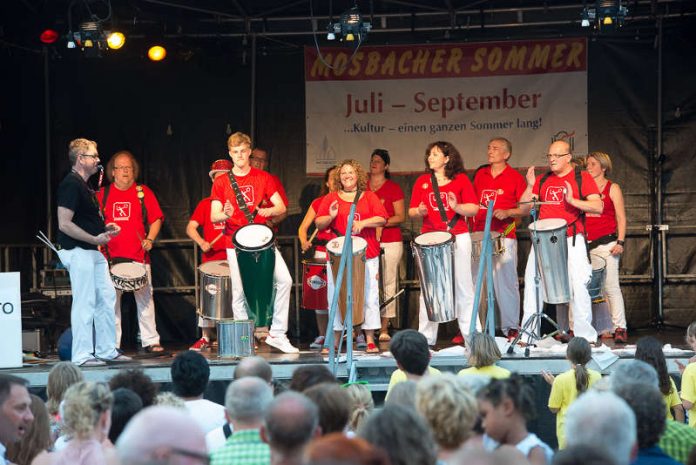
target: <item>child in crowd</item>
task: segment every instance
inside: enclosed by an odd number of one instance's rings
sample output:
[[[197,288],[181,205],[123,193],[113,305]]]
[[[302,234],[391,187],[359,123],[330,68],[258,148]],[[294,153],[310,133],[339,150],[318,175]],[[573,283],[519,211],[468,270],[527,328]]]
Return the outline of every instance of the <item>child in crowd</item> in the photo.
[[[682,372],[681,389],[681,394],[682,404],[684,408],[689,414],[689,426],[696,427],[696,408],[693,407],[696,405],[696,362],[696,355],[688,361],[689,364],[685,366],[678,362],[680,371]],[[686,340],[692,349],[696,351],[696,322],[692,322],[687,329]]]
[[[485,333],[475,332],[471,337],[467,347],[469,368],[462,369],[457,374],[461,376],[470,375],[484,375],[496,379],[501,379],[508,378],[511,374],[509,370],[495,365],[496,362],[501,359],[502,355],[493,337]]]
[[[391,390],[397,383],[409,380],[417,381],[422,377],[426,375],[440,375],[440,371],[429,366],[431,356],[427,340],[424,335],[415,330],[409,329],[397,332],[392,338],[390,346],[390,351],[396,361],[397,369],[392,373],[385,399],[388,399]]]
[[[587,369],[585,365],[591,360],[591,346],[586,339],[579,337],[573,337],[568,344],[566,357],[571,365],[571,369],[555,377],[548,371],[542,369],[542,377],[552,386],[548,404],[550,410],[557,414],[556,423],[556,430],[559,448],[565,448],[565,416],[568,408],[577,397],[588,389],[595,383],[601,379],[601,374],[595,370]]]
[[[348,425],[348,429],[353,432],[357,432],[359,428],[374,409],[374,403],[371,392],[366,382],[360,382],[348,383],[343,385],[350,398],[351,403],[350,408],[351,413]]]
[[[553,457],[553,450],[533,433],[527,431],[527,422],[533,419],[536,414],[534,403],[534,390],[520,375],[514,374],[506,379],[495,379],[486,387],[481,390],[478,395],[482,424],[486,434],[483,442],[486,450],[492,451],[503,445],[509,445],[514,447],[524,454],[532,465],[550,465]]]
[[[666,418],[670,420],[674,420],[680,423],[684,423],[685,417],[684,409],[674,380],[669,376],[662,342],[651,336],[641,338],[637,341],[635,359],[644,361],[654,367],[657,372],[659,380],[659,388],[664,398],[666,406]]]

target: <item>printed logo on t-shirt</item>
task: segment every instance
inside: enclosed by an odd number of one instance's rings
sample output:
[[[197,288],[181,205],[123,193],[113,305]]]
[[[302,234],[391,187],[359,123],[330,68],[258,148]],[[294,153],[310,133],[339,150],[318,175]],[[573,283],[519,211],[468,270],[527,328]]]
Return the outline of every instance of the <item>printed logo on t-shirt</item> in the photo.
[[[435,197],[435,193],[434,192],[430,192],[428,198],[430,204],[430,208],[434,210],[438,210],[438,205]],[[450,210],[447,198],[447,193],[441,192],[440,193],[440,197],[442,201],[445,212]]]
[[[359,221],[361,221],[361,217],[360,213],[356,212],[354,214],[354,222]]]
[[[546,190],[543,201],[557,204],[561,204],[564,200],[565,194],[565,187],[559,186],[549,186]]]
[[[213,229],[216,230],[224,230],[225,228],[225,222],[220,222],[218,223],[213,223]]]
[[[240,190],[244,198],[245,202],[248,206],[253,206],[254,204],[254,187],[251,185],[248,185],[244,186],[240,186]]]
[[[488,203],[491,200],[495,202],[497,201],[498,191],[491,189],[484,189],[481,193],[480,204],[480,208],[487,209]]]
[[[114,202],[112,211],[112,215],[115,221],[125,221],[130,219],[131,211],[131,202]]]

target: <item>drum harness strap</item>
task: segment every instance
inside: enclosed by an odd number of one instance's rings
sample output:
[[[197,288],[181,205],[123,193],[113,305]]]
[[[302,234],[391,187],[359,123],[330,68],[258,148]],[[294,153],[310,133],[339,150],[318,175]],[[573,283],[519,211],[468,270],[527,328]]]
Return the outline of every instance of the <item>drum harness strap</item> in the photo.
[[[148,219],[147,210],[144,203],[145,192],[142,185],[138,184],[136,186],[137,195],[141,208],[144,229],[147,235],[148,227],[147,217]],[[103,246],[108,263],[111,265],[121,262],[130,261],[129,259],[112,258],[108,250],[108,244]],[[106,218],[106,213],[105,209],[111,185],[111,184],[104,187],[104,194],[101,207],[102,216]]]
[[[456,212],[452,219],[448,221],[444,206],[442,200],[440,196],[440,192],[434,172],[431,172],[431,182],[440,215],[441,220],[447,227],[448,231],[454,226],[461,216]]]
[[[232,172],[232,169],[228,173],[231,185],[234,191],[238,207],[242,210],[249,224],[252,224],[256,215],[252,215],[241,191],[235,177]]]

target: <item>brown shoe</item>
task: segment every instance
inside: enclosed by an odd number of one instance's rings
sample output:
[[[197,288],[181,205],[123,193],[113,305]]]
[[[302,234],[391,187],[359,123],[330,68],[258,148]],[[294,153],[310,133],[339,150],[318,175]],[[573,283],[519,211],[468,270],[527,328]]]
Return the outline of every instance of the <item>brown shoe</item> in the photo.
[[[614,333],[614,342],[617,343],[626,344],[627,342],[627,330],[624,328],[617,328]]]

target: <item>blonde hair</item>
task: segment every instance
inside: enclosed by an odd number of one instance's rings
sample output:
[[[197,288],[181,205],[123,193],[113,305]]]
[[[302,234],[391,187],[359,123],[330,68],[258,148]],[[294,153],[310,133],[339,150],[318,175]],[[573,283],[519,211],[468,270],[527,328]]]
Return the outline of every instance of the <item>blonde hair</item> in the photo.
[[[416,409],[426,420],[433,432],[437,444],[441,447],[447,449],[456,449],[473,435],[473,429],[479,414],[479,407],[475,397],[461,378],[450,373],[446,373],[438,376],[430,376],[423,378],[417,383],[416,392]]]
[[[596,151],[595,152],[591,152],[587,155],[586,159],[591,157],[595,159],[599,163],[602,168],[606,170],[604,174],[608,176],[612,170],[612,162],[610,157],[607,153]]]
[[[179,408],[186,408],[186,405],[183,399],[171,392],[167,391],[158,393],[155,399],[154,405],[169,406]]]
[[[46,389],[47,399],[46,405],[50,415],[54,415],[58,414],[59,405],[63,398],[65,393],[70,386],[84,380],[83,375],[79,368],[71,362],[63,361],[53,366],[49,373]]]
[[[469,342],[470,354],[469,363],[478,368],[492,365],[501,359],[502,355],[493,337],[485,333],[478,332],[474,332],[470,338]]]
[[[251,139],[248,135],[241,132],[236,132],[228,137],[227,143],[228,149],[242,145],[247,144],[251,149]]]
[[[117,152],[112,156],[107,164],[106,169],[106,175],[109,181],[113,183],[115,177],[113,173],[115,166],[116,159],[121,156],[128,158],[131,162],[133,169],[133,179],[136,180],[138,179],[140,170],[140,166],[138,162],[134,156],[131,152],[126,150],[122,150]]]
[[[97,148],[97,142],[83,138],[73,139],[69,144],[69,148],[68,152],[69,160],[72,166],[74,166],[79,156],[83,154],[87,151],[92,147]]]
[[[364,192],[367,187],[367,174],[358,161],[353,159],[345,159],[336,165],[336,169],[332,175],[336,186],[342,186],[340,177],[340,173],[342,168],[347,165],[351,166],[355,171],[358,178],[357,186],[359,190]]]
[[[62,406],[62,419],[66,427],[70,432],[74,433],[77,438],[83,439],[87,438],[99,422],[100,417],[103,413],[111,410],[113,405],[113,396],[107,384],[101,382],[83,381],[72,386],[66,391]]]
[[[357,431],[358,429],[364,422],[368,416],[374,409],[374,403],[371,392],[366,385],[354,383],[355,384],[349,384],[345,389],[350,399],[350,415],[348,425],[352,431]]]

